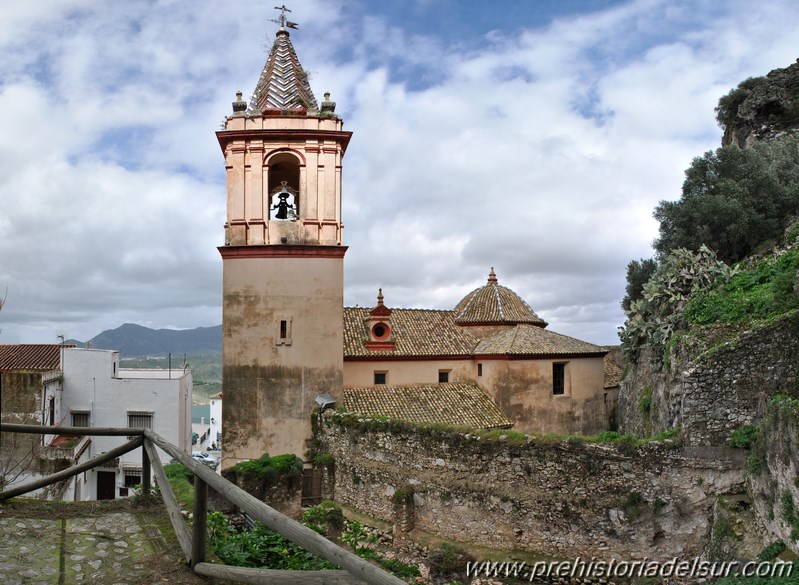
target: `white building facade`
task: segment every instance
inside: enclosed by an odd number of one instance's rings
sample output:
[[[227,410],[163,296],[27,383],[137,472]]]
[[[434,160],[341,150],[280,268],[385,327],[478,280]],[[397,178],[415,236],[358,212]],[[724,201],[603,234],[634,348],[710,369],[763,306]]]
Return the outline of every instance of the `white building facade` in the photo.
[[[150,428],[186,453],[191,452],[191,404],[192,376],[190,370],[140,369],[120,369],[118,351],[66,348],[63,354],[63,375],[60,424],[69,426]],[[142,470],[142,449],[139,448],[105,465],[76,476],[72,489],[72,495],[74,500],[108,499],[127,496],[133,486],[140,483]],[[108,451],[125,441],[125,437],[86,436],[74,447],[79,460],[83,461]],[[162,463],[169,463],[170,457],[159,450]]]

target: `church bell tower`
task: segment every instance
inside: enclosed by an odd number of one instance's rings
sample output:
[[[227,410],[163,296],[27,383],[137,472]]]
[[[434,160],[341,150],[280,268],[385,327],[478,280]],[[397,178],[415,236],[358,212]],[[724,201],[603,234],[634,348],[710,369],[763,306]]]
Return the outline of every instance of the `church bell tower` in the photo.
[[[341,187],[342,159],[352,133],[346,132],[327,93],[319,106],[292,45],[287,28],[295,28],[283,11],[272,49],[249,104],[238,94],[231,114],[217,136],[225,158],[227,182],[227,216],[224,246],[218,247],[223,260],[223,469],[267,452],[271,455],[294,453],[302,458],[311,432],[310,417],[318,394],[341,394],[343,363],[343,260],[347,248],[342,244]]]

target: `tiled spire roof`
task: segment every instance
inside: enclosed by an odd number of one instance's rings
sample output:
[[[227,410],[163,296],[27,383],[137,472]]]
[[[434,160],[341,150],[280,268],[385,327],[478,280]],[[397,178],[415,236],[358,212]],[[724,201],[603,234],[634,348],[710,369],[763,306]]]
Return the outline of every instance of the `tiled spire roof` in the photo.
[[[261,114],[269,110],[301,113],[318,110],[318,105],[309,84],[307,73],[303,70],[290,39],[289,33],[285,28],[281,28],[276,34],[276,38],[265,66],[263,70],[250,102],[248,113],[253,114]]]
[[[461,324],[511,324],[528,323],[546,327],[547,323],[536,314],[525,301],[509,288],[499,285],[496,275],[492,266],[486,285],[474,290],[465,296],[454,309],[455,322]]]

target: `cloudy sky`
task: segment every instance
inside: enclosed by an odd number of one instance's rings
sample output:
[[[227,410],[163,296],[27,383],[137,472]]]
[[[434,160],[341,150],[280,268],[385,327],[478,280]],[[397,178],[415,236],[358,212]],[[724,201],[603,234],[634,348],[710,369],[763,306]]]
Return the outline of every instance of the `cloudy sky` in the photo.
[[[648,256],[658,228],[650,213],[660,199],[678,199],[684,171],[693,157],[718,146],[721,134],[712,114],[718,98],[743,79],[792,64],[799,55],[799,23],[792,0],[631,0],[385,0],[294,0],[290,17],[301,25],[291,38],[318,98],[328,90],[354,136],[344,160],[345,276],[345,303],[372,306],[379,285],[390,307],[451,308],[464,294],[484,283],[490,267],[558,331],[597,343],[616,343],[628,260]],[[221,260],[216,247],[223,242],[225,192],[223,159],[215,135],[238,90],[251,94],[276,31],[274,3],[164,0],[117,2],[86,0],[1,1],[0,66],[0,300],[7,287],[7,302],[0,315],[0,343],[53,343],[59,334],[83,340],[128,321],[159,329],[207,326],[221,323]]]

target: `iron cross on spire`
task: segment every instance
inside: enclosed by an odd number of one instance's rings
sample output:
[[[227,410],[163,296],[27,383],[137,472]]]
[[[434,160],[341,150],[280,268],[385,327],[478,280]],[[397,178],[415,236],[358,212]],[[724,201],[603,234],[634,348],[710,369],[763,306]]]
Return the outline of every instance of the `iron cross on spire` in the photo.
[[[276,5],[275,9],[280,11],[281,13],[278,19],[271,19],[271,21],[277,23],[283,28],[287,28],[297,29],[299,24],[287,20],[286,16],[286,12],[292,12],[284,5],[278,7]]]

